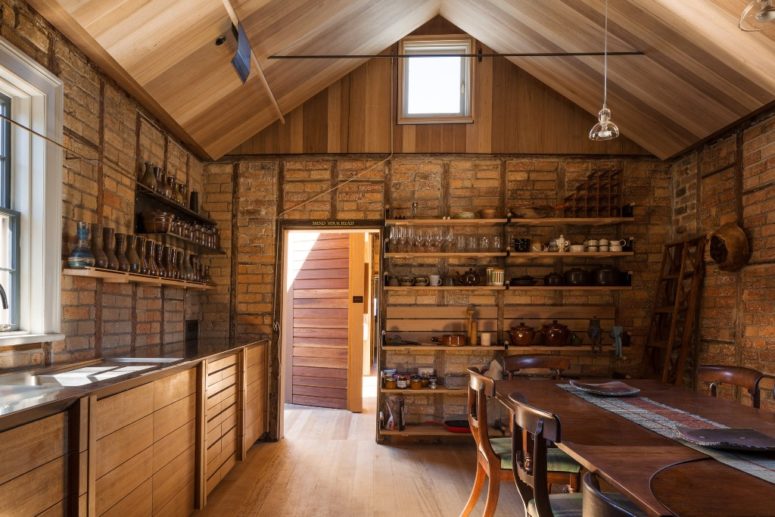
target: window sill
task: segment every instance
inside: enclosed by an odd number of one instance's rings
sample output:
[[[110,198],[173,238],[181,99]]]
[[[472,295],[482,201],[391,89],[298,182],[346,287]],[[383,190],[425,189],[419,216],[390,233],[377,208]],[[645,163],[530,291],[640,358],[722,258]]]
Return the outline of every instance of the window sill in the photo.
[[[440,124],[474,124],[474,118],[471,116],[462,115],[458,116],[449,116],[407,117],[400,114],[396,123],[400,125],[417,125]]]
[[[41,343],[65,340],[65,334],[53,333],[46,334],[38,333],[31,333],[23,331],[10,331],[6,332],[0,333],[0,346],[8,346],[35,343]]]

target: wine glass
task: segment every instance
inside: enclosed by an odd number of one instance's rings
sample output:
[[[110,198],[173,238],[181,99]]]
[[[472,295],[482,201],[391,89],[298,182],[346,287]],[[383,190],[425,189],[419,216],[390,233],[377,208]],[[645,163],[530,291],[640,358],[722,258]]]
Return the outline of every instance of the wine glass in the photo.
[[[450,227],[444,237],[444,239],[446,251],[450,252],[453,251],[454,242],[455,240],[455,236],[453,231]]]
[[[435,228],[432,235],[433,247],[435,251],[441,251],[444,240],[444,236],[441,228]]]

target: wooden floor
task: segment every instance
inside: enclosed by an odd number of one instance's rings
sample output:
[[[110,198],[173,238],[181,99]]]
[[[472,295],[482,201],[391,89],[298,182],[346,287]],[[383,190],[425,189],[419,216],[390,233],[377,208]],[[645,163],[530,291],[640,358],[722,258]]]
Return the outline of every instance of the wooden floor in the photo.
[[[465,504],[473,479],[475,457],[472,444],[423,444],[379,445],[375,441],[374,399],[365,399],[363,414],[352,414],[344,410],[320,409],[288,405],[285,415],[286,437],[281,442],[259,444],[250,450],[245,462],[238,464],[209,497],[207,507],[200,515],[227,516],[328,516],[365,517],[369,516],[404,517],[433,516],[456,517]],[[513,483],[503,483],[496,516],[522,516],[521,504]],[[484,503],[484,493],[472,515],[481,516]]]

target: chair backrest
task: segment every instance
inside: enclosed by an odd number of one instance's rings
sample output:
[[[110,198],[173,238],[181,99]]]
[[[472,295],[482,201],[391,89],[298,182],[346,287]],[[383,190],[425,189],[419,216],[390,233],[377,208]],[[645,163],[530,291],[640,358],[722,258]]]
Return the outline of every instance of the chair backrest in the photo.
[[[507,373],[509,379],[512,379],[515,373],[525,369],[544,369],[550,371],[555,379],[559,379],[564,371],[570,369],[571,364],[569,357],[545,355],[513,355],[504,358],[504,369]]]
[[[512,415],[513,432],[512,437],[512,467],[517,488],[526,507],[530,500],[534,500],[538,517],[553,516],[550,504],[547,477],[547,440],[556,443],[561,441],[561,429],[559,419],[553,414],[530,405],[525,402],[523,397],[519,393],[514,393],[509,396],[508,405]]]
[[[483,375],[475,368],[468,368],[469,378],[466,412],[471,432],[473,436],[478,450],[493,468],[497,466],[500,460],[493,450],[489,439],[488,428],[487,400],[495,395],[495,381]]]
[[[760,397],[759,384],[764,374],[756,370],[743,367],[716,365],[700,365],[697,372],[698,380],[701,382],[709,383],[709,392],[711,396],[717,397],[717,385],[720,383],[732,384],[746,389],[752,398],[752,403],[754,408],[760,408]]]
[[[582,513],[584,517],[637,517],[642,514],[632,512],[601,490],[596,476],[592,472],[587,472],[583,477],[583,509]]]

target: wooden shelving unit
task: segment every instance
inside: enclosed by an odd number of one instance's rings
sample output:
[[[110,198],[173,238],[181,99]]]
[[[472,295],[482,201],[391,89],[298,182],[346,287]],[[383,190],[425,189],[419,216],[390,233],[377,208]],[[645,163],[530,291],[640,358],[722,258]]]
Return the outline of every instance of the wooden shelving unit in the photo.
[[[416,389],[412,389],[408,388],[404,389],[393,389],[381,388],[380,391],[385,394],[394,394],[417,395],[463,395],[467,394],[467,389],[463,388],[452,389],[446,388],[440,388],[432,389],[428,388]]]
[[[471,219],[458,218],[456,219],[389,219],[385,220],[385,225],[392,226],[494,226],[507,223],[509,219],[503,218],[481,219],[477,218]]]
[[[166,286],[177,287],[185,289],[202,290],[209,290],[215,286],[203,283],[169,279],[145,275],[92,268],[79,269],[65,268],[63,274],[69,276],[75,276],[101,279],[108,283],[137,283],[160,286]]]
[[[493,258],[506,257],[508,253],[504,251],[502,252],[393,252],[385,253],[385,258],[470,258]]]
[[[137,181],[136,186],[136,194],[152,201],[163,205],[171,209],[177,214],[182,215],[186,218],[199,222],[215,226],[218,224],[215,221],[204,215],[194,211],[158,193]]]
[[[196,250],[197,254],[225,254],[225,250],[204,246],[192,240],[173,233],[147,233],[141,232],[137,234],[166,244],[172,243],[177,244],[184,243]]]
[[[408,333],[404,338],[424,343],[432,336],[449,332],[443,329],[459,328],[461,315],[457,310],[465,301],[463,295],[481,293],[487,301],[483,306],[488,315],[479,315],[489,333],[496,329],[492,341],[503,340],[508,329],[523,311],[515,311],[515,295],[499,295],[501,291],[522,294],[541,292],[555,293],[558,300],[563,298],[563,292],[611,293],[614,300],[616,293],[631,290],[631,286],[566,285],[556,286],[537,285],[523,286],[483,286],[383,286],[386,300],[390,294],[413,294],[422,292],[424,298],[437,297],[439,306],[431,306],[422,314],[398,301],[382,310],[383,327],[390,333]],[[517,252],[510,250],[474,252],[418,251],[389,251],[385,248],[383,256],[388,261],[386,271],[397,274],[399,269],[416,267],[425,273],[436,264],[440,274],[452,274],[457,269],[478,264],[481,269],[486,265],[499,266],[506,270],[506,279],[510,278],[508,268],[537,264],[544,266],[552,265],[558,273],[564,260],[571,264],[586,259],[590,262],[635,256],[633,251],[611,252]],[[466,235],[483,230],[500,232],[503,244],[509,247],[508,230],[523,227],[557,227],[557,234],[568,231],[568,226],[577,228],[611,226],[635,222],[635,217],[573,217],[513,218],[491,219],[387,219],[385,226],[449,227],[460,228]],[[392,345],[386,344],[380,347],[379,368],[395,367],[405,361],[404,356],[410,353],[432,358],[435,365],[446,365],[445,353],[470,354],[472,363],[488,362],[496,353],[533,354],[593,355],[592,345],[507,347],[502,345],[449,347],[436,344]],[[404,431],[378,429],[378,439],[390,437],[470,437],[468,433],[450,433],[442,425],[424,424],[408,424]],[[411,404],[414,396],[432,396],[437,397],[465,395],[466,389],[453,390],[438,389],[379,389],[378,404],[381,409],[386,396],[403,396],[406,404]],[[591,318],[594,314],[609,322],[615,320],[615,310],[611,304],[602,306],[593,313],[580,312],[568,302],[571,321]],[[529,313],[534,326],[542,324],[537,314],[558,314],[554,307],[566,307],[565,302],[558,305],[554,302]],[[439,404],[426,419],[433,422],[439,419]],[[609,355],[614,346],[607,344],[601,349]],[[393,359],[390,352],[396,352],[403,360]],[[439,376],[455,371],[437,372]],[[454,259],[471,259],[455,263]],[[446,399],[438,398],[442,405]]]

